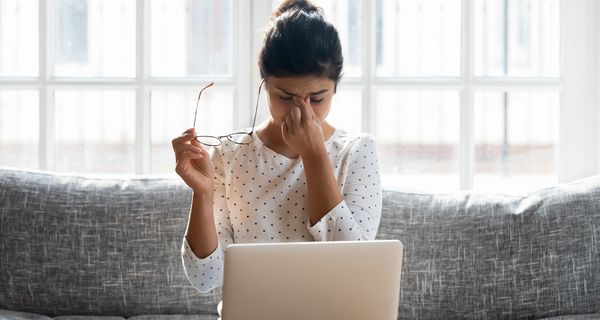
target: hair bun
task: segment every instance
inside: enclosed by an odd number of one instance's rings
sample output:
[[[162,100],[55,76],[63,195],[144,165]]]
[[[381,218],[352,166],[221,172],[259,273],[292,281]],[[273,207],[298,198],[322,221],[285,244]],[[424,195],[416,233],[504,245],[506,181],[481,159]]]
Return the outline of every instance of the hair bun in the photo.
[[[291,11],[302,11],[306,13],[316,13],[320,14],[322,13],[319,7],[315,6],[311,1],[307,0],[284,0],[278,6],[273,13],[272,18],[273,20],[280,16],[286,12]]]

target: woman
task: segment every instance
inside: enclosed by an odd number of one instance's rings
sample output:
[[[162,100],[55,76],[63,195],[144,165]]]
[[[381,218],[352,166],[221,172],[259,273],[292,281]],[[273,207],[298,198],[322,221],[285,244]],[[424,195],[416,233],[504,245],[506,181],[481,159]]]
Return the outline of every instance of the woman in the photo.
[[[252,141],[246,145],[226,140],[207,151],[198,141],[193,127],[172,141],[177,162],[176,171],[193,191],[193,199],[186,232],[182,247],[182,257],[186,276],[198,291],[207,292],[222,285],[223,249],[233,243],[259,242],[348,240],[373,240],[377,233],[380,218],[382,197],[376,143],[371,136],[364,134],[351,134],[334,127],[326,121],[342,70],[343,60],[339,38],[336,29],[324,18],[321,10],[305,0],[289,0],[283,2],[275,11],[259,57],[259,64],[271,116],[252,133]]]

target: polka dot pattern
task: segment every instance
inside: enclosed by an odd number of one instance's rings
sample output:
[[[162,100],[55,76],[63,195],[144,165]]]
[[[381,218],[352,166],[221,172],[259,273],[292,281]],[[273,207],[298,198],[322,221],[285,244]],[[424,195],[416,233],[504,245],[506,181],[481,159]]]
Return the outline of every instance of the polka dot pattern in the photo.
[[[201,259],[195,256],[184,237],[182,248],[182,259],[187,278],[202,293],[222,285],[223,249],[233,243],[307,241],[374,240],[379,226],[382,196],[376,139],[366,134],[352,134],[338,129],[325,143],[336,179],[344,200],[327,213],[319,222],[311,226],[307,216],[308,200],[307,187],[301,159],[290,159],[264,146],[255,133],[252,145],[242,146],[227,142],[210,150],[216,173],[214,207],[215,222],[220,246],[208,257]]]

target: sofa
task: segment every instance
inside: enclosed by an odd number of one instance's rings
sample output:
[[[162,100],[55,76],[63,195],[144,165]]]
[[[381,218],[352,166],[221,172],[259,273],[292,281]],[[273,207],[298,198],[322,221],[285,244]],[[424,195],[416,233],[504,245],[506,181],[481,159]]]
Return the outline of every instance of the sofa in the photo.
[[[216,319],[220,290],[201,295],[191,286],[184,275],[180,255],[181,243],[187,221],[192,192],[178,179],[173,177],[140,177],[98,178],[1,168],[0,176],[0,319]],[[548,188],[522,196],[469,193],[441,194],[384,190],[383,209],[378,239],[400,239],[405,247],[398,319],[600,319],[600,176]]]

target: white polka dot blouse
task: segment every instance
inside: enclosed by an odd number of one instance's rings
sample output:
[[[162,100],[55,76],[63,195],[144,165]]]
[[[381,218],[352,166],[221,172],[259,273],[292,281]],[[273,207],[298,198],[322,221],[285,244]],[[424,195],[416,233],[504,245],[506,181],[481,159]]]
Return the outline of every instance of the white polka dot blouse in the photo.
[[[266,147],[255,133],[251,145],[238,145],[225,140],[221,146],[209,149],[215,170],[214,215],[219,244],[215,251],[208,257],[201,259],[195,256],[184,236],[181,252],[185,273],[188,279],[197,290],[204,293],[221,286],[223,271],[223,249],[234,243],[304,241],[367,240],[375,239],[380,221],[382,197],[377,147],[375,139],[371,135],[350,133],[337,129],[325,143],[335,176],[339,185],[343,200],[314,225],[310,225],[307,209],[308,204],[307,189],[302,160],[288,158]]]

